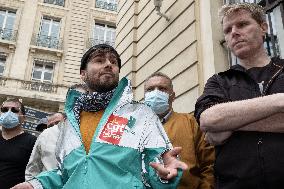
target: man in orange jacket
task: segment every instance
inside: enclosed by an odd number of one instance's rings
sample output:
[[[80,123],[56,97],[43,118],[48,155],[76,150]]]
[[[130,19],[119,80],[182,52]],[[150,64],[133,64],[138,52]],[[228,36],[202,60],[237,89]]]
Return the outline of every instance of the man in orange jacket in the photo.
[[[175,93],[173,89],[173,85],[171,79],[167,75],[157,72],[148,77],[145,82],[144,88],[145,94],[145,103],[148,104],[159,117],[170,140],[174,146],[181,146],[182,150],[180,156],[182,161],[186,163],[189,167],[189,170],[185,171],[177,189],[209,189],[213,188],[214,182],[213,170],[214,156],[214,148],[204,141],[204,135],[199,128],[197,123],[193,115],[186,113],[178,113],[173,111],[172,104],[175,98]]]

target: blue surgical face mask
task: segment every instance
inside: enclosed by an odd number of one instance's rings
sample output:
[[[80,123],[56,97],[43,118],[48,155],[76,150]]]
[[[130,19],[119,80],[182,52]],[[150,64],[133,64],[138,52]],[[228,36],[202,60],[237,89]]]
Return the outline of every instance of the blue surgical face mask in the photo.
[[[152,109],[155,113],[159,115],[164,113],[169,110],[169,102],[168,104],[169,98],[169,94],[158,90],[153,90],[155,91],[147,92],[145,94],[145,103],[152,108]]]
[[[15,113],[14,113],[9,110],[8,112],[4,113],[3,112],[0,116],[0,126],[1,124],[4,128],[9,129],[16,127],[18,124],[19,126],[19,116]]]

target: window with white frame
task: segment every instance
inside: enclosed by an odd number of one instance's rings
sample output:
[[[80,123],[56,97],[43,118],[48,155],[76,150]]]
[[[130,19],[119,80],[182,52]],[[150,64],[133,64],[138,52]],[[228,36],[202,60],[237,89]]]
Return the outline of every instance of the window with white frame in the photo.
[[[113,11],[117,11],[117,0],[96,0],[96,7],[99,8]]]
[[[52,83],[54,70],[54,63],[53,63],[49,61],[41,60],[34,60],[34,65],[32,75],[32,80],[43,82]]]
[[[59,19],[47,18],[43,18],[41,24],[41,28],[40,35],[45,36],[53,37],[58,38],[59,36],[60,25],[60,21]]]
[[[0,38],[7,40],[11,40],[11,39],[13,36],[13,29],[16,15],[15,12],[7,10],[0,10]]]
[[[44,3],[52,4],[60,6],[64,6],[64,2],[65,4],[64,0],[44,0]]]
[[[93,36],[94,40],[92,45],[100,44],[104,43],[108,44],[112,46],[114,46],[115,42],[115,27],[108,25],[104,24],[96,23],[93,30]]]
[[[2,55],[0,55],[0,76],[4,74],[3,73],[5,68],[6,59],[6,56]]]
[[[41,22],[41,26],[39,35],[37,39],[37,45],[50,48],[58,48],[59,44],[59,40],[60,24],[60,19],[48,18],[43,17]]]

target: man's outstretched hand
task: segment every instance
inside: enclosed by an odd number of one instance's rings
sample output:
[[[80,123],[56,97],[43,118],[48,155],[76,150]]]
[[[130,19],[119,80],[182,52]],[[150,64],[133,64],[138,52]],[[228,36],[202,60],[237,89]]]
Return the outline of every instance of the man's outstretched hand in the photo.
[[[163,164],[151,162],[150,165],[152,167],[156,170],[158,174],[162,179],[169,180],[177,176],[178,172],[178,168],[182,169],[184,171],[188,169],[188,167],[184,162],[180,161],[177,159],[177,155],[180,154],[180,153],[182,149],[181,147],[176,147],[166,152],[162,155],[162,160],[163,158],[164,166]]]

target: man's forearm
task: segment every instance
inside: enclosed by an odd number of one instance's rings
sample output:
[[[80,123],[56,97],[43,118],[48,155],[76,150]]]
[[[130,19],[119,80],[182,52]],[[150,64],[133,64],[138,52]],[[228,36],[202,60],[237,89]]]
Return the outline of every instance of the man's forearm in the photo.
[[[266,132],[283,133],[284,133],[284,113],[279,113],[277,114],[276,114],[264,119],[251,123],[245,126],[240,128],[239,130],[244,131],[251,131]]]
[[[218,104],[211,107],[207,109],[201,114],[200,119],[200,124],[201,130],[205,131],[214,132],[233,131],[251,123],[261,120],[283,111],[284,97],[284,93],[277,94],[245,100]]]
[[[252,131],[265,132],[284,133],[284,113],[279,113],[269,117],[252,123],[242,127],[237,130],[241,131]],[[231,135],[233,131],[227,131],[223,132],[207,132],[205,136],[205,140],[211,144],[214,145],[220,145],[224,143]]]

